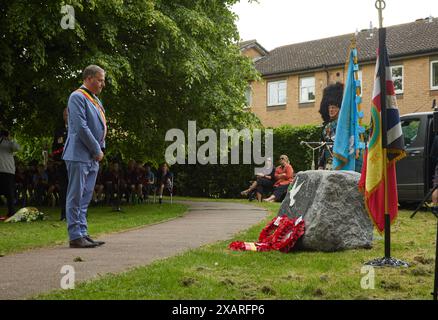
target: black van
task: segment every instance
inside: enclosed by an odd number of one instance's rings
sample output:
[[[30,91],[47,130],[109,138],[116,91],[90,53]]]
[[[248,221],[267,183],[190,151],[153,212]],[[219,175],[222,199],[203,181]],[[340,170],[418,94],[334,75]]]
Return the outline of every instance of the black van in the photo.
[[[402,129],[404,135],[406,152],[407,156],[396,163],[397,175],[398,195],[400,203],[415,202],[420,202],[426,195],[433,186],[432,179],[433,179],[434,169],[430,155],[431,148],[435,135],[433,128],[433,112],[426,112],[422,113],[416,113],[404,115],[400,117]]]

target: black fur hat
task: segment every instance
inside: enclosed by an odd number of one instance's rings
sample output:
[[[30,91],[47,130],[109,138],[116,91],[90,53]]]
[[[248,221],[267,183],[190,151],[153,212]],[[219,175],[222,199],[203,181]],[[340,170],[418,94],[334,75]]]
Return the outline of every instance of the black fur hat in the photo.
[[[341,108],[342,101],[343,97],[343,92],[344,86],[341,82],[337,82],[326,87],[323,92],[323,97],[321,103],[319,112],[324,122],[325,123],[330,121],[330,118],[328,110],[329,105],[335,105]]]

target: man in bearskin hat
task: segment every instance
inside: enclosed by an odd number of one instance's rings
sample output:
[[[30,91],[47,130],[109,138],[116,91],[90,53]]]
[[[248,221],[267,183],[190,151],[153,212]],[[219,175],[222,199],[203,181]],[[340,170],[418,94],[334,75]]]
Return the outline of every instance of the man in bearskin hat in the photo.
[[[344,87],[342,83],[337,82],[326,87],[323,92],[323,97],[320,106],[319,112],[323,120],[323,127],[321,141],[327,143],[322,149],[318,164],[318,169],[322,170],[327,169],[332,169],[333,151],[333,144],[335,139],[338,116],[342,104],[343,92]]]

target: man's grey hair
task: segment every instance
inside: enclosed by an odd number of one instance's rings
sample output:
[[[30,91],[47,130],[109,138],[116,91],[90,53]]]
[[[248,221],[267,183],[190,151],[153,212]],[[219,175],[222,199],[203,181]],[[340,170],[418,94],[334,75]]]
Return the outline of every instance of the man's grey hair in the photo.
[[[100,67],[96,65],[88,65],[83,71],[83,80],[87,79],[89,77],[95,77],[97,73],[105,73],[105,71]]]

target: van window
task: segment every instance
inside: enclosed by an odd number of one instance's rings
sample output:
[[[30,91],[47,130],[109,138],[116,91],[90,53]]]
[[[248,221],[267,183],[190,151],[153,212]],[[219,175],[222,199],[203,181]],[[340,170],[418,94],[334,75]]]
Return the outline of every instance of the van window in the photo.
[[[411,119],[407,120],[403,120],[401,124],[402,124],[402,130],[404,137],[405,143],[405,147],[408,147],[414,143],[417,138],[420,125],[420,120],[418,119]]]

